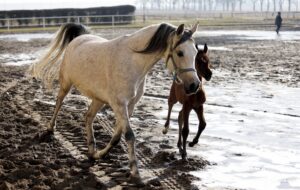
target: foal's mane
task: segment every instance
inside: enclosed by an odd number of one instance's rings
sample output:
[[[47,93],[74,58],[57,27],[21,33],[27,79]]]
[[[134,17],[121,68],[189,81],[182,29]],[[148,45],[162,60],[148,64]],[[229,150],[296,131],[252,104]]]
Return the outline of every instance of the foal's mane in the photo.
[[[147,45],[143,50],[137,51],[135,52],[141,53],[145,53],[145,54],[157,52],[158,51],[160,52],[165,51],[168,45],[168,39],[170,34],[176,30],[176,28],[172,26],[165,23],[161,23],[155,33],[149,41]]]

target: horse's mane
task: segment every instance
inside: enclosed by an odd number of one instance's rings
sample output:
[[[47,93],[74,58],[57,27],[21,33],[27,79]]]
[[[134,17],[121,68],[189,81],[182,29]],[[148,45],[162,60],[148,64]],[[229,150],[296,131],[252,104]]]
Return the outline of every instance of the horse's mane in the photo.
[[[168,39],[170,34],[176,30],[176,28],[172,26],[165,23],[161,23],[155,33],[149,41],[147,45],[143,50],[137,51],[139,53],[153,53],[158,51],[161,52],[165,50],[167,48],[168,44]]]

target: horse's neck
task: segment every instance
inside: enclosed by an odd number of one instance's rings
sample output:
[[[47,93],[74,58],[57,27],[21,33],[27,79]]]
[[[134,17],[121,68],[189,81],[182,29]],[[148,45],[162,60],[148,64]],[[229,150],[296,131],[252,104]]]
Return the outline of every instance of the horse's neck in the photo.
[[[156,31],[158,27],[158,25],[153,25],[143,28],[128,36],[128,41],[132,49],[136,50],[140,50],[144,49],[149,41]]]
[[[146,47],[148,43],[156,31],[159,26],[160,25],[152,25],[147,27],[146,27],[128,36],[127,42],[132,50],[138,50],[136,51],[142,50]],[[144,73],[147,73],[154,65],[156,63],[161,59],[163,58],[164,52],[156,52],[152,53],[138,53],[134,55],[140,58],[138,59],[142,60],[138,63],[143,65],[144,69]]]

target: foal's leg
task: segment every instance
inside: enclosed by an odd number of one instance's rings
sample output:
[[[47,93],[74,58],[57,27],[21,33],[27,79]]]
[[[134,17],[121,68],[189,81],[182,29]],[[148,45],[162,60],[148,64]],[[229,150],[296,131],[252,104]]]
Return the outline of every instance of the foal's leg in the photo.
[[[129,120],[128,109],[127,105],[123,104],[124,105],[113,106],[113,108],[114,112],[115,112],[117,125],[114,133],[112,138],[108,144],[103,150],[99,151],[98,151],[94,154],[94,158],[101,158],[107,154],[113,146],[115,146],[119,141],[121,137],[122,131],[123,133],[128,146],[129,162],[131,173],[130,179],[134,182],[139,184],[142,183],[139,173],[137,165],[137,161],[135,153],[135,137],[133,132],[130,126]]]
[[[181,141],[182,137],[182,133],[183,117],[183,109],[179,112],[178,119],[178,126],[179,128],[178,133],[179,131],[178,138],[177,146],[178,148],[181,155],[183,151],[182,148],[182,139]]]
[[[132,115],[134,110],[134,108],[136,104],[140,99],[144,93],[144,90],[145,78],[141,83],[138,89],[136,96],[129,102],[128,107],[128,111],[129,119]]]
[[[171,113],[172,108],[175,103],[177,102],[176,97],[174,85],[172,85],[170,92],[170,94],[168,100],[168,113],[166,122],[164,126],[165,127],[162,131],[163,134],[166,134],[168,132],[170,119]]]
[[[48,126],[47,129],[49,132],[53,132],[56,124],[56,119],[59,111],[62,105],[63,101],[65,97],[68,93],[72,85],[71,84],[61,80],[60,87],[57,97],[55,109],[54,113]]]
[[[186,143],[189,132],[189,116],[191,109],[187,106],[184,103],[183,108],[183,117],[182,115],[184,123],[182,130],[183,146],[182,145],[183,150],[181,154],[182,155],[182,159],[185,160],[186,160],[187,153],[186,152]]]
[[[203,107],[203,105],[202,105],[198,108],[194,110],[196,111],[199,121],[198,131],[195,137],[192,142],[189,143],[189,146],[192,147],[199,142],[198,141],[198,140],[201,134],[205,128],[206,126],[206,122],[205,120],[203,110],[204,112]]]
[[[103,107],[104,103],[95,99],[94,99],[90,105],[86,115],[86,119],[85,124],[86,129],[87,137],[88,153],[90,157],[94,157],[93,156],[96,150],[96,142],[94,137],[93,122],[96,115],[99,109],[100,109]]]

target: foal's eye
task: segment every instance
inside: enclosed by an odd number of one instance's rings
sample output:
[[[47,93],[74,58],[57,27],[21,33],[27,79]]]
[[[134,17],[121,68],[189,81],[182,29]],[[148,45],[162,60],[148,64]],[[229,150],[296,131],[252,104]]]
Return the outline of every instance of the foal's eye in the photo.
[[[177,56],[179,57],[183,57],[184,55],[182,51],[178,51],[180,52],[177,52]]]

